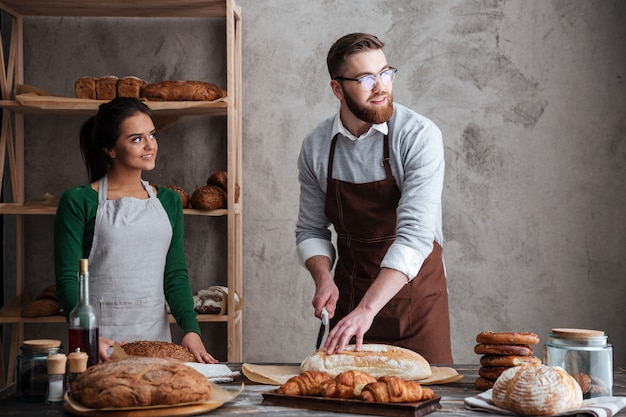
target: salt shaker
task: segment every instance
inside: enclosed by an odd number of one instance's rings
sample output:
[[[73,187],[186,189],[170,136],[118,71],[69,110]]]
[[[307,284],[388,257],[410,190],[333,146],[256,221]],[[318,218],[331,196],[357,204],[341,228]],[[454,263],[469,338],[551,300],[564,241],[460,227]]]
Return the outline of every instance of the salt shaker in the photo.
[[[48,355],[46,363],[47,363],[48,377],[48,388],[46,396],[46,402],[51,403],[62,402],[64,398],[65,388],[65,383],[66,365],[67,357],[61,353]]]

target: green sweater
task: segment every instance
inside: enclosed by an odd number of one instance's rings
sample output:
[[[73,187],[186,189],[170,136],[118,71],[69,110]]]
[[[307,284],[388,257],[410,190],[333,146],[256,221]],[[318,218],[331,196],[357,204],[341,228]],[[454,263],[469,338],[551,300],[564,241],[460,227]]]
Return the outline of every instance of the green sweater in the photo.
[[[98,194],[89,184],[67,190],[60,199],[54,223],[54,253],[56,280],[56,294],[67,317],[76,304],[78,299],[79,258],[88,258],[93,240],[96,214],[98,203]],[[180,196],[173,190],[157,186],[157,196],[168,216],[173,230],[173,235],[167,255],[164,276],[164,293],[173,315],[185,334],[191,331],[201,334],[194,306],[192,290],[188,277],[184,249],[184,219]]]

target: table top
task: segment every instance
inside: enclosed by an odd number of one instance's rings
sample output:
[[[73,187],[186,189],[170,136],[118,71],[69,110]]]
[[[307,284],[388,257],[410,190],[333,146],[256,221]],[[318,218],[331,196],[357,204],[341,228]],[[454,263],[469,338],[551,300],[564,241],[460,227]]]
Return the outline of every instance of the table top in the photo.
[[[263,393],[274,390],[276,386],[259,384],[249,381],[245,376],[241,375],[232,383],[220,384],[224,389],[237,391],[243,381],[245,389],[237,398],[219,408],[200,415],[210,417],[239,415],[252,416],[297,417],[311,416],[324,417],[353,417],[359,414],[320,411],[263,404]],[[456,383],[429,386],[441,398],[440,402],[441,408],[435,412],[434,416],[444,413],[446,417],[476,417],[498,415],[466,410],[463,399],[480,393],[474,387],[474,382],[478,375],[479,365],[452,365],[464,378]],[[15,389],[14,384],[0,390],[0,408],[4,417],[15,416],[35,415],[42,416],[68,416],[61,404],[24,403],[15,399]],[[626,368],[617,368],[614,373],[613,396],[626,396]],[[240,371],[242,364],[231,362],[228,366],[234,371]],[[626,409],[622,409],[616,416],[621,417],[626,417]]]

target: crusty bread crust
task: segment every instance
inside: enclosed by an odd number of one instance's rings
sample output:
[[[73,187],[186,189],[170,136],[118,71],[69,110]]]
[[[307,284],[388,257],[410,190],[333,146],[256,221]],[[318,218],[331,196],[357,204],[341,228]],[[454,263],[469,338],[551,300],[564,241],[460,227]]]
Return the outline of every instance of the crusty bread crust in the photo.
[[[195,362],[195,358],[191,352],[190,352],[182,346],[174,343],[159,341],[149,341],[143,340],[128,343],[122,346],[125,353],[132,356],[155,357],[173,359],[188,362]]]
[[[484,331],[476,335],[476,342],[486,344],[508,344],[521,345],[525,344],[532,345],[536,345],[541,341],[537,334],[529,332],[500,332]]]
[[[211,386],[209,380],[198,371],[180,362],[161,358],[130,358],[122,360],[115,360],[95,365],[89,368],[76,379],[71,388],[72,396],[85,406],[92,408],[118,408],[163,405],[169,405],[208,400],[211,393]]]
[[[300,366],[303,371],[309,370],[324,371],[334,377],[343,372],[351,370],[357,370],[368,373],[376,378],[387,375],[397,376],[406,380],[418,380],[426,378],[432,375],[430,365],[422,356],[415,352],[401,347],[381,344],[363,344],[361,351],[355,352],[355,345],[347,345],[343,352],[328,355],[322,350],[304,359]]]
[[[211,83],[191,80],[187,81],[177,80],[167,80],[147,85],[143,92],[143,96],[149,100],[170,101],[212,101],[217,100],[226,96],[226,92],[218,86]]]
[[[496,406],[524,415],[550,415],[578,408],[582,405],[583,397],[580,387],[573,377],[561,368],[542,365],[523,365],[510,368],[501,374],[494,384],[492,394],[493,401]]]

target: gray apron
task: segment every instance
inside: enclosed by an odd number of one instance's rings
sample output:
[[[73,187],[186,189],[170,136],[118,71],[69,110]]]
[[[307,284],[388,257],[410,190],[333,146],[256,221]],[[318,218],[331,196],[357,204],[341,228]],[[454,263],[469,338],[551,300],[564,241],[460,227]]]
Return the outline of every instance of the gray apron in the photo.
[[[99,181],[98,202],[92,247],[89,256],[90,280],[90,301],[96,310],[99,318],[99,335],[121,342],[125,341],[146,340],[172,342],[166,307],[164,291],[164,274],[166,258],[173,232],[167,213],[147,181],[141,181],[149,196],[148,200],[129,197],[124,197],[117,200],[107,200],[107,177],[105,176]]]

